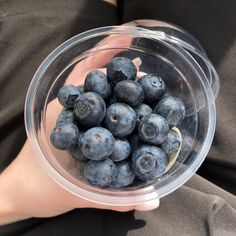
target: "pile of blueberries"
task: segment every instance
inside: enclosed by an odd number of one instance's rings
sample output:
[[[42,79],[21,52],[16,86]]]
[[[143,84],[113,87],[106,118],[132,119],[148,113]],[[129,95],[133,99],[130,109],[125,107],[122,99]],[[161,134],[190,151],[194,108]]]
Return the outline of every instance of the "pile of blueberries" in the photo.
[[[95,70],[88,73],[83,86],[65,85],[59,90],[58,99],[64,109],[57,118],[56,127],[52,130],[50,138],[52,145],[61,150],[67,150],[77,161],[85,163],[83,173],[84,176],[91,184],[102,187],[121,188],[132,184],[135,180],[148,181],[155,181],[164,174],[168,163],[168,158],[179,149],[181,142],[180,135],[172,129],[178,125],[185,117],[185,106],[181,100],[171,96],[165,95],[166,86],[163,80],[157,75],[151,74],[147,74],[139,78],[137,76],[137,69],[134,64],[130,59],[123,57],[114,57],[107,65],[106,74],[99,70]]]

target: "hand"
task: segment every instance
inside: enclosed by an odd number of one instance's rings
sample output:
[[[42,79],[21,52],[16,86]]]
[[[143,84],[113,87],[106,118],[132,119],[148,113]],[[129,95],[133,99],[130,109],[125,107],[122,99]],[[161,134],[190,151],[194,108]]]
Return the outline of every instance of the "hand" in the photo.
[[[122,206],[112,206],[99,204],[82,199],[72,194],[63,188],[50,178],[45,171],[39,164],[34,156],[28,140],[17,157],[13,162],[0,176],[0,203],[1,207],[0,212],[0,225],[33,217],[49,217],[62,214],[76,208],[90,208],[107,209],[124,212],[136,209],[137,210],[150,210],[159,207],[159,198],[142,205]],[[102,67],[108,61],[116,54],[118,53],[118,50],[110,52],[101,52],[93,57],[93,63],[87,59],[77,65],[69,76],[67,82],[69,84],[81,84],[83,81],[88,71]],[[47,113],[47,120],[51,121],[47,127],[50,129],[55,125],[55,113],[60,113],[61,107],[56,98],[48,105],[53,107],[55,109],[48,109],[54,113]],[[115,38],[107,39],[101,43],[109,44],[121,47],[129,45],[131,41],[130,38],[119,38]],[[100,47],[103,45],[97,45]]]

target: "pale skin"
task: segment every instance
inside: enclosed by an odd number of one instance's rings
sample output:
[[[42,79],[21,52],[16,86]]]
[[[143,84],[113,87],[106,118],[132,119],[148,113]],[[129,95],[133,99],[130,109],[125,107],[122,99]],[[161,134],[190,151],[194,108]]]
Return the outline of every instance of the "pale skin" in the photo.
[[[155,199],[142,205],[120,206],[114,206],[99,204],[80,198],[72,194],[63,188],[48,176],[45,170],[39,164],[35,157],[28,140],[26,140],[25,144],[16,158],[0,175],[0,225],[3,225],[29,218],[36,217],[50,217],[62,214],[77,208],[89,208],[108,209],[123,212],[134,210],[140,210],[145,211],[154,209],[159,206],[159,199]],[[68,77],[67,83],[78,84],[82,83],[88,71],[96,68],[100,68],[116,54],[117,52],[112,51],[112,53],[102,52],[93,57],[93,63],[88,59],[76,65],[74,69]],[[131,41],[129,37],[125,38],[112,37],[105,40],[98,46],[109,45],[113,47],[119,46],[123,47],[129,45]],[[53,111],[59,111],[58,106],[60,106],[57,100],[51,102],[50,106],[54,106]],[[49,117],[55,117],[55,113],[53,114],[49,114]],[[52,120],[51,125],[55,125]],[[81,80],[78,81],[78,75]]]
[[[109,3],[115,6],[117,6],[117,0],[104,0],[104,1]]]

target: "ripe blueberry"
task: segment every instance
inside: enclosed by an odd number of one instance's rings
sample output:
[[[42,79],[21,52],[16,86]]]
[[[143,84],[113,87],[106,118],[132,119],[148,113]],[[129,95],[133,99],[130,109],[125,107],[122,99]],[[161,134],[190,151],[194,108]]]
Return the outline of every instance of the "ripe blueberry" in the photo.
[[[65,85],[59,90],[58,95],[58,99],[61,104],[62,105],[66,108],[73,108],[75,101],[80,93],[80,92],[77,86],[71,85]]]
[[[125,80],[116,84],[116,85],[114,88],[114,94],[118,101],[127,103],[128,104],[131,106],[137,106],[143,102],[144,98],[144,92],[142,86],[138,83],[134,81],[130,80]]]
[[[114,150],[111,155],[110,158],[111,159],[114,161],[121,161],[129,157],[129,156],[131,152],[131,148],[129,142],[127,140],[123,139],[116,138],[115,141],[115,145]]]
[[[50,136],[50,140],[54,147],[64,150],[69,149],[73,149],[77,144],[78,143],[79,131],[76,125],[72,123],[61,123],[53,129]]]
[[[114,150],[115,144],[115,140],[111,132],[108,130],[104,128],[100,127],[95,127],[90,129],[81,135],[79,139],[79,144],[84,155],[88,158],[93,160],[98,161],[105,159],[111,155],[111,154]]]
[[[149,114],[151,115],[144,116],[141,120],[138,127],[138,130],[140,138],[145,142],[156,145],[161,144],[167,137],[169,131],[169,127],[167,122],[162,116],[155,114]]]
[[[148,75],[145,75],[138,80],[138,82],[143,88],[145,96],[145,102],[149,104],[151,104],[151,103],[161,99],[165,92],[166,87],[164,82],[159,76],[151,74],[146,74]]]
[[[78,96],[77,100],[76,98],[74,109],[75,115],[79,123],[80,124],[88,127],[97,126],[103,119],[105,115],[106,111],[106,106],[104,101],[102,97],[96,93],[92,92],[87,92]]]
[[[113,135],[121,138],[126,136],[131,133],[134,130],[136,122],[136,115],[134,111],[131,107],[126,104],[122,103],[114,103],[107,108],[107,110],[104,121],[105,127],[111,131]]]
[[[128,58],[122,57],[116,57],[112,59],[112,60],[107,66],[107,75],[110,81],[115,84],[123,80],[135,80],[136,78],[137,70],[135,66],[132,61]]]
[[[110,187],[115,188],[119,188],[127,186],[133,183],[135,176],[135,175],[130,166],[130,162],[128,161],[121,161],[116,163],[117,173],[110,185]]]
[[[184,119],[185,113],[185,107],[183,103],[180,99],[170,96],[166,96],[168,97],[165,97],[155,106],[154,111],[155,113],[160,115],[164,117],[167,121],[170,127],[172,127],[176,126]]]
[[[91,184],[102,187],[105,187],[111,184],[113,180],[117,173],[117,169],[115,164],[114,163],[111,159],[107,158],[107,159],[99,161],[95,161],[91,160],[86,163],[84,169],[84,176]]]
[[[147,145],[143,145],[138,148],[132,155],[131,164],[132,169],[136,175],[140,180],[146,181],[150,181],[155,180],[159,177],[160,177],[164,174],[167,162],[165,153],[159,148],[155,146]]]
[[[107,77],[103,72],[98,70],[94,70],[94,71],[89,72],[86,77],[84,87],[85,92],[95,92],[99,94],[103,99],[106,99],[111,95],[112,89],[111,85],[108,82]]]

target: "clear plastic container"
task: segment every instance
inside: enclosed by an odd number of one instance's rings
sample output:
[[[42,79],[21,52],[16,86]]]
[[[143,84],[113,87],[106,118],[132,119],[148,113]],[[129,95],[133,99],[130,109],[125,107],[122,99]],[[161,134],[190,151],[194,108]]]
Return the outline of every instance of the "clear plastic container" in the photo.
[[[150,30],[159,35],[159,38],[171,44],[175,47],[180,47],[190,54],[197,62],[201,68],[204,72],[208,80],[215,98],[217,98],[219,92],[220,86],[219,78],[217,73],[214,67],[208,58],[206,53],[200,44],[193,36],[183,29],[178,26],[165,22],[154,20],[145,20],[141,19],[143,20],[138,20],[126,23],[125,26],[139,27]]]
[[[132,22],[133,26],[121,26],[98,28],[78,35],[65,42],[53,51],[40,66],[35,75],[28,90],[25,107],[25,122],[27,134],[36,158],[38,159],[47,173],[65,189],[82,198],[98,203],[112,205],[133,205],[142,204],[153,199],[162,197],[170,193],[185,183],[197,170],[208,153],[214,135],[216,119],[215,100],[219,90],[219,79],[212,65],[201,47],[192,37],[184,31],[180,31],[194,41],[190,42],[175,35],[178,43],[173,40],[173,36],[161,28],[152,30],[137,27],[137,22]],[[182,133],[183,143],[177,160],[171,168],[160,178],[154,182],[138,183],[133,186],[117,190],[112,190],[108,188],[100,188],[93,186],[86,181],[81,173],[82,165],[78,165],[67,152],[55,149],[50,142],[50,133],[56,122],[57,116],[62,109],[56,98],[59,88],[65,84],[83,84],[84,77],[81,72],[104,67],[109,60],[117,55],[121,55],[133,59],[139,57],[142,62],[140,70],[147,73],[158,73],[165,80],[168,89],[167,93],[182,99],[186,107],[186,116],[179,127]],[[173,33],[170,25],[167,25],[168,30]],[[196,57],[202,58],[201,63]],[[71,77],[71,72],[77,75]],[[185,45],[191,46],[191,50]]]

